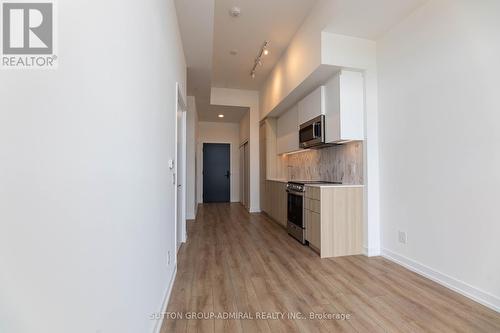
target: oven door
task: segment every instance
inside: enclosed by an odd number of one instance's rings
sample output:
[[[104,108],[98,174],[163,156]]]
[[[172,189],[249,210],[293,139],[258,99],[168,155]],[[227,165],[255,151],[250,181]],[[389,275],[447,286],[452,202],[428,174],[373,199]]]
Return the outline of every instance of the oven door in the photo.
[[[304,229],[304,216],[303,212],[304,206],[304,200],[303,193],[299,192],[296,192],[288,190],[288,194],[287,195],[288,199],[287,208],[287,216],[288,222],[293,224],[297,227]]]

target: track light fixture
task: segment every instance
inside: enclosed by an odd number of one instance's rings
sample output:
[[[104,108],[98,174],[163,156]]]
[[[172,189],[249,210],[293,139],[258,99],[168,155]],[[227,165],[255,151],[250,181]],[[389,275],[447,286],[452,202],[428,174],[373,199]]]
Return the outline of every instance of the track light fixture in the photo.
[[[269,41],[265,41],[260,49],[257,57],[255,60],[254,65],[250,73],[251,77],[254,78],[255,78],[258,66],[262,66],[263,65],[262,61],[262,57],[269,54],[269,52],[268,47],[270,42]]]

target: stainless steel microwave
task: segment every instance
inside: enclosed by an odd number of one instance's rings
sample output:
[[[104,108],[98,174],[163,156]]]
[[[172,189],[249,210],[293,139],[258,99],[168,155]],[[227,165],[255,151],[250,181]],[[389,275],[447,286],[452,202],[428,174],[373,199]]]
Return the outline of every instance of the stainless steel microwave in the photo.
[[[301,125],[300,124],[299,136],[300,148],[308,148],[324,144],[325,142],[325,115],[321,115],[317,117]]]

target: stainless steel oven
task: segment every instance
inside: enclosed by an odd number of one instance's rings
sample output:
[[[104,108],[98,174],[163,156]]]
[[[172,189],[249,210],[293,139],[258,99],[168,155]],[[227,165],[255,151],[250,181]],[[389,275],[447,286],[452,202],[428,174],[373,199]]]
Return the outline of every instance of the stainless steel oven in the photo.
[[[321,145],[325,143],[325,115],[321,115],[305,123],[300,126],[299,135],[300,148],[307,148],[316,146]]]
[[[289,183],[287,186],[287,229],[288,233],[299,241],[303,244],[305,244],[304,205],[304,191],[296,189],[294,184]]]

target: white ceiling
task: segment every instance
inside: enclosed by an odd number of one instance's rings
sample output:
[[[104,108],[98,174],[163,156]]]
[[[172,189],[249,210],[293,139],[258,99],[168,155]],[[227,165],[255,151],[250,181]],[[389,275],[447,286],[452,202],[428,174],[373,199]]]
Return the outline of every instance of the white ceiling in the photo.
[[[294,35],[310,11],[316,0],[215,0],[215,16],[213,62],[213,78],[212,83],[214,87],[258,90],[265,79],[276,63]],[[250,73],[256,58],[261,47],[266,40],[270,41],[269,55],[263,57],[263,66],[258,68],[255,79],[251,78]],[[241,8],[241,15],[236,18],[229,15],[229,11],[234,6]],[[230,50],[238,50],[238,55],[231,55]]]
[[[212,87],[258,90],[304,20],[314,7],[319,20],[324,23],[326,31],[375,40],[427,0],[203,0],[175,0],[182,41],[188,68],[188,95],[195,96],[197,109],[201,120],[212,121],[239,122],[245,111],[240,108],[215,106],[210,104],[210,91]],[[250,72],[260,47],[265,40],[270,40],[270,54],[264,57],[263,66],[259,67],[255,79],[250,78]],[[237,18],[231,17],[228,11],[234,6],[241,7],[241,15]],[[227,116],[222,120],[215,116],[221,112]],[[238,55],[231,55],[230,50],[238,50]]]
[[[218,122],[224,122],[239,123],[249,109],[248,107],[219,106],[212,106],[203,112],[199,112],[199,121]],[[222,113],[224,116],[222,119],[217,116]]]
[[[214,0],[175,0],[179,26],[187,65],[187,94],[190,96],[195,96],[196,106],[200,117],[206,113],[217,113],[217,107],[210,105],[210,99],[212,71],[213,30],[214,22],[214,14],[215,4]]]

